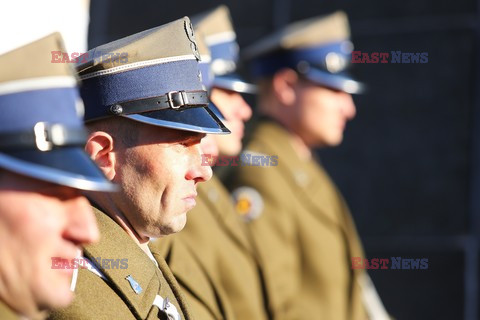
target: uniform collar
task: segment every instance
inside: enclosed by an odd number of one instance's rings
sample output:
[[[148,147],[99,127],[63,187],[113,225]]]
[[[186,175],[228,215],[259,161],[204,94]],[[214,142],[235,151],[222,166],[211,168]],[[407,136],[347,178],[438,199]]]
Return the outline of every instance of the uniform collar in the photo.
[[[15,313],[5,304],[1,301],[0,302],[0,319],[5,320],[19,320],[21,319],[19,315]]]
[[[290,137],[288,131],[276,122],[268,119],[263,119],[259,124],[256,133],[256,138],[261,141],[267,147],[269,152],[277,153],[279,157],[279,166],[284,170],[288,170],[290,178],[289,180],[298,190],[297,195],[303,199],[302,204],[312,207],[311,211],[317,213],[317,218],[322,220],[326,223],[333,224],[339,227],[342,231],[349,244],[349,248],[352,252],[351,256],[364,256],[363,248],[357,240],[359,238],[352,218],[347,205],[341,194],[327,173],[317,159],[313,158],[308,161],[301,160],[296,154],[292,146],[289,142]]]
[[[193,319],[190,313],[189,308],[183,294],[180,289],[180,287],[170,268],[167,264],[165,260],[163,255],[157,251],[156,247],[153,246],[152,243],[149,243],[149,247],[158,264],[158,267],[163,275],[163,277],[166,281],[170,288],[175,298],[177,304],[178,310],[182,319],[187,320]]]
[[[83,254],[93,262],[98,258],[105,259],[127,259],[128,267],[124,269],[118,268],[105,268],[100,270],[110,283],[132,310],[141,318],[146,318],[152,307],[153,302],[160,289],[159,275],[160,271],[154,263],[120,226],[107,215],[98,209],[93,208],[98,224],[101,236],[101,240],[95,244],[86,246]],[[141,292],[137,293],[134,291],[135,282],[140,286]]]
[[[208,272],[202,269],[202,265],[196,258],[196,253],[186,246],[181,237],[173,237],[169,236],[156,240],[157,242],[152,244],[152,251],[154,255],[158,254],[164,257],[177,280],[186,292],[188,292],[202,303],[214,317],[216,319],[221,319],[223,316],[217,306],[220,302],[213,291],[204,289],[213,287],[212,281],[208,276]]]
[[[268,152],[272,153],[272,155],[278,155],[279,159],[279,166],[290,172],[296,183],[295,184],[301,187],[306,187],[311,179],[310,177],[302,178],[297,178],[302,174],[307,175],[310,170],[310,163],[314,160],[302,160],[297,154],[291,142],[292,138],[291,134],[281,125],[275,121],[269,118],[263,118],[259,123],[252,138],[268,148]]]
[[[278,170],[287,173],[286,177],[287,181],[306,207],[310,207],[310,211],[314,212],[318,212],[317,217],[323,220],[327,223],[332,223],[338,226],[344,224],[339,221],[340,217],[336,213],[341,205],[338,203],[332,203],[332,199],[339,199],[340,195],[330,178],[321,165],[314,158],[307,160],[302,160],[297,154],[291,142],[292,137],[286,129],[276,122],[272,120],[264,119],[259,124],[253,138],[258,141],[268,149],[268,152],[278,156]],[[331,210],[331,206],[335,206],[335,210]]]

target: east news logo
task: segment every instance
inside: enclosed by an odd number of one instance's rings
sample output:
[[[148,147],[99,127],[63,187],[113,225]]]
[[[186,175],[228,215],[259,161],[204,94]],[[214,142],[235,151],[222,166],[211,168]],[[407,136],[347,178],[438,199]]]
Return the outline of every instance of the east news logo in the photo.
[[[428,63],[429,58],[428,56],[428,52],[404,52],[400,51],[382,52],[371,52],[353,51],[352,56],[351,63],[374,64],[381,63],[404,64],[423,64]]]
[[[429,265],[429,258],[406,258],[398,257],[384,258],[380,258],[364,259],[360,257],[351,257],[352,265],[352,269],[384,269],[407,270],[423,270],[428,269]]]

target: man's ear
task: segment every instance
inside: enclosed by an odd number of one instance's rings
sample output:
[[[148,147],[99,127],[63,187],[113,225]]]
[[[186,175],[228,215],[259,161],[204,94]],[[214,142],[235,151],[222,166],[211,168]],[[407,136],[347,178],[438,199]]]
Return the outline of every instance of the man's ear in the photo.
[[[90,157],[97,165],[109,180],[113,180],[116,174],[115,167],[116,158],[115,156],[115,152],[113,152],[114,145],[112,136],[106,132],[100,131],[95,131],[89,135],[85,146],[85,150]]]
[[[298,74],[292,69],[287,68],[279,71],[274,74],[272,84],[273,88],[273,92],[278,100],[285,106],[291,106],[295,104],[296,98],[296,86],[299,80]]]

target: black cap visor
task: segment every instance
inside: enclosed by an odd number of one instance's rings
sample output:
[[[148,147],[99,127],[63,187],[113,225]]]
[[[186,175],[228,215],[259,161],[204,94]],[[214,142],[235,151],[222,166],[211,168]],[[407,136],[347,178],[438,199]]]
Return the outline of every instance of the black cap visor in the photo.
[[[346,73],[338,74],[333,74],[314,68],[310,68],[306,73],[302,73],[306,78],[320,85],[331,88],[337,90],[343,91],[350,94],[359,94],[365,92],[365,86],[364,84],[353,79]]]
[[[30,149],[22,149],[0,152],[0,167],[13,172],[33,178],[78,189],[90,191],[114,191],[119,190],[117,186],[106,179],[100,170],[95,164],[80,147],[64,147],[60,148],[55,148],[46,152]]]
[[[232,73],[233,74],[228,74],[221,76],[215,76],[212,85],[214,87],[220,88],[240,93],[244,93],[253,94],[257,92],[257,86],[253,84],[247,82],[242,79],[239,75]]]
[[[211,134],[229,134],[230,132],[216,115],[206,107],[193,107],[189,108],[167,109],[137,114],[125,115],[126,118],[152,125],[174,129]]]

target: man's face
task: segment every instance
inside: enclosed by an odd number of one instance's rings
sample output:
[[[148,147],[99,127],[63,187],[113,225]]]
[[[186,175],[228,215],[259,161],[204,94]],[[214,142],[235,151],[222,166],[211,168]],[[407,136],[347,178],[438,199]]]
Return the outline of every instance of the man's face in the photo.
[[[219,148],[214,135],[207,135],[206,137],[202,139],[201,144],[201,148],[204,156],[207,157],[211,156],[216,158],[219,154]]]
[[[200,143],[204,134],[183,131],[141,124],[138,128],[138,143],[131,147],[117,148],[117,162],[115,166],[116,174],[113,180],[122,186],[122,192],[113,196],[118,206],[125,215],[137,234],[142,238],[151,237],[159,237],[180,231],[186,224],[186,213],[195,206],[196,189],[197,183],[209,180],[213,174],[209,166],[202,166]]]
[[[239,93],[219,88],[213,88],[210,97],[212,101],[224,115],[226,121],[223,121],[226,126],[232,133],[228,135],[219,135],[213,136],[217,143],[220,154],[231,156],[236,155],[242,150],[242,140],[244,133],[244,122],[248,121],[252,116],[252,112],[250,107]]]
[[[353,119],[356,113],[356,109],[351,95],[347,93],[326,88],[305,80],[300,80],[296,87],[297,125],[299,134],[306,143],[311,146],[335,146],[340,144],[343,139],[343,134],[347,121]]]
[[[59,257],[70,261],[78,255],[80,245],[90,243],[98,240],[99,234],[94,216],[88,202],[77,190],[67,187],[49,183],[0,170],[0,262],[0,297],[11,306],[20,306],[21,312],[30,313],[45,309],[64,307],[70,303],[73,297],[70,287],[73,269],[52,269],[52,258]]]

